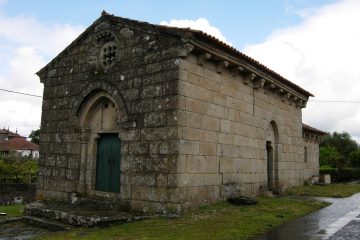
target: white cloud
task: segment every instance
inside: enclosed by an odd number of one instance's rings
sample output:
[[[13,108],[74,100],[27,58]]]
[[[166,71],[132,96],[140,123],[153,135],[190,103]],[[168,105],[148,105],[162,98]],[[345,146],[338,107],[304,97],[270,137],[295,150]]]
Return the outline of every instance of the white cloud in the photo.
[[[357,25],[360,21],[360,1],[354,0],[345,0],[313,10],[308,14],[303,15],[302,23],[297,26],[276,30],[263,42],[245,47],[244,52],[253,57],[314,94],[318,100],[360,100],[360,29]],[[327,131],[347,131],[360,141],[360,104],[328,103],[310,102],[303,112],[303,118],[305,122]]]
[[[169,21],[170,22],[164,21],[160,22],[160,25],[173,26],[173,27],[186,28],[190,28],[196,30],[200,30],[208,34],[213,36],[226,43],[229,45],[232,45],[232,43],[227,41],[226,37],[225,37],[217,27],[212,26],[206,18],[199,18],[196,20],[190,20],[184,19],[178,20],[174,19]]]
[[[39,22],[36,18],[20,16],[12,17],[7,17],[0,14],[0,60],[2,64],[0,66],[0,84],[1,88],[38,95],[42,95],[42,91],[43,87],[35,73],[48,63],[54,57],[61,51],[85,29],[81,26],[74,26],[67,24],[47,24]],[[5,127],[10,127],[10,130],[18,129],[20,134],[29,135],[30,131],[39,127],[41,114],[41,98],[37,98],[8,93],[0,91],[0,128]]]

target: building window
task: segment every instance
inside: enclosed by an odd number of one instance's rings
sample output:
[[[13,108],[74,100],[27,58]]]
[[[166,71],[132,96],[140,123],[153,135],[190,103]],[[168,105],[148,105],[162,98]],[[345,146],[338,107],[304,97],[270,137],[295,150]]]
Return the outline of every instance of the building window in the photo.
[[[308,159],[308,154],[307,147],[304,147],[304,162],[307,163]]]

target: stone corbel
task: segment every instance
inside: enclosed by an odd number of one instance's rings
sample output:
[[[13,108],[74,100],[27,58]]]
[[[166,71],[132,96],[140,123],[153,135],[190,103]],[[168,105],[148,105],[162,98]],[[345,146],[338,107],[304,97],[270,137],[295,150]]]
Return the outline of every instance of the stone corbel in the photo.
[[[303,101],[302,104],[301,108],[305,108],[307,104],[307,101]]]
[[[194,47],[192,44],[187,43],[185,44],[184,44],[180,46],[173,50],[175,51],[177,56],[180,57],[187,57],[189,53],[191,53],[193,51]]]
[[[280,96],[281,99],[283,99],[283,96],[285,93],[284,89],[280,88],[279,87],[276,91],[276,95],[277,93],[279,97]]]
[[[290,100],[291,96],[292,96],[291,93],[285,93],[282,98],[283,103],[284,102]]]
[[[298,108],[302,108],[303,102],[303,100],[299,99],[300,100],[296,101],[296,107]]]
[[[254,86],[253,84],[254,89],[263,88],[266,81],[265,79],[261,78],[259,79],[255,79],[254,82]]]
[[[241,74],[244,70],[245,69],[241,66],[234,66],[236,67],[232,67],[230,71],[232,76],[235,77],[239,74]]]
[[[246,83],[246,85],[250,83],[255,79],[256,75],[257,74],[251,73],[249,73],[244,76],[244,80],[243,81],[245,85]]]
[[[211,58],[211,54],[209,53],[203,53],[199,55],[198,54],[197,63],[198,65],[203,66],[205,62],[209,60]]]
[[[227,61],[223,61],[219,62],[216,66],[216,71],[219,75],[220,74],[229,66],[229,62]]]

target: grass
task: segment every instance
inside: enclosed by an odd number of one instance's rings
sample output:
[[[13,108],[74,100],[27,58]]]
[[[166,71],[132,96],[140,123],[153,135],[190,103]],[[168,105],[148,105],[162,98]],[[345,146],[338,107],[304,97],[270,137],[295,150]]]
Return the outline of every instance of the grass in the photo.
[[[6,217],[12,217],[21,216],[23,213],[24,205],[18,204],[15,205],[1,206],[0,207],[0,212],[5,213],[7,213]],[[2,218],[4,217],[0,217],[0,219]]]
[[[312,185],[293,187],[285,191],[285,195],[309,196],[329,197],[340,198],[348,197],[356,193],[360,192],[360,184],[347,184],[342,183],[338,184],[331,184],[322,186],[320,185]]]
[[[141,239],[148,240],[153,239],[160,240],[169,239],[178,240],[182,239],[193,240],[224,239],[228,240],[237,239],[245,239],[280,225],[286,222],[304,215],[319,208],[326,206],[328,204],[314,201],[302,201],[293,199],[260,197],[258,205],[250,206],[234,206],[227,203],[220,203],[205,207],[184,215],[176,219],[158,219],[148,220],[120,225],[114,225],[108,228],[103,229],[99,228],[76,228],[70,231],[58,233],[53,233],[46,236],[41,236],[41,239],[53,240],[60,239],[92,239],[125,240]]]

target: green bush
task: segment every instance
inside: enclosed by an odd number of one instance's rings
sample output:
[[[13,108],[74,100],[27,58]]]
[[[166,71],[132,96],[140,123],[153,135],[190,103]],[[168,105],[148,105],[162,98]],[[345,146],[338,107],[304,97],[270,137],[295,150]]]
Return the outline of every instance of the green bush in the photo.
[[[0,155],[0,183],[28,183],[35,182],[37,177],[38,169],[38,165],[37,161],[31,158],[9,154],[7,155]]]
[[[347,182],[351,181],[360,180],[360,168],[344,168],[342,169],[331,168],[327,169],[322,169],[320,170],[320,174],[330,174],[331,176],[331,181],[334,182]]]

